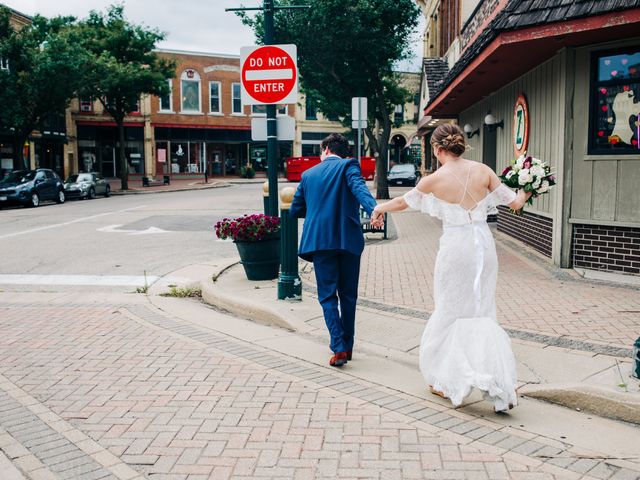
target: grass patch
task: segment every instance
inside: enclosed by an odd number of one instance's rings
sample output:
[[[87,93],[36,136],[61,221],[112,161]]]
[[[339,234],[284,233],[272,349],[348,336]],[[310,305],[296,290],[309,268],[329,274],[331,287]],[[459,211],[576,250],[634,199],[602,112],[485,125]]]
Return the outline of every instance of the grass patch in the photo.
[[[170,291],[161,294],[161,296],[167,297],[184,298],[202,298],[202,292],[200,288],[196,287],[180,287],[172,286]]]

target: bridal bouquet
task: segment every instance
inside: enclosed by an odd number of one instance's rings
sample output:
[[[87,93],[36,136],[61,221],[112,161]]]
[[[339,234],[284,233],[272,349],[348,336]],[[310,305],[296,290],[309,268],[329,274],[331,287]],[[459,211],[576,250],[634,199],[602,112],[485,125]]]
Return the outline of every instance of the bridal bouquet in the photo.
[[[521,189],[532,194],[527,203],[531,205],[533,199],[549,191],[552,186],[556,184],[555,176],[551,174],[551,169],[546,163],[536,158],[524,154],[512,161],[510,165],[506,167],[500,176],[501,181],[507,186],[514,189]],[[521,210],[514,213],[523,214]]]

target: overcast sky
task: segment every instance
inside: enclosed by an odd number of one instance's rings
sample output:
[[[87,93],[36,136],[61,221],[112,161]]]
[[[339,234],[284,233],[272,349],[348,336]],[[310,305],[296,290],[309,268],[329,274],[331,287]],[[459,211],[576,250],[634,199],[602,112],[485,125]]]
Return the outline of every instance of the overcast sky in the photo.
[[[132,22],[159,29],[167,34],[167,39],[158,46],[162,48],[239,55],[240,46],[249,46],[255,44],[255,38],[250,28],[243,25],[235,14],[224,12],[224,8],[244,6],[258,6],[263,0],[127,0],[122,2],[125,6],[125,15]],[[116,0],[0,0],[1,3],[28,15],[40,14],[44,16],[71,15],[81,18],[85,18],[90,10],[104,10]],[[416,34],[413,40],[415,55],[411,62],[404,62],[397,67],[401,70],[420,71],[422,46],[420,35]],[[423,27],[417,29],[421,32]]]

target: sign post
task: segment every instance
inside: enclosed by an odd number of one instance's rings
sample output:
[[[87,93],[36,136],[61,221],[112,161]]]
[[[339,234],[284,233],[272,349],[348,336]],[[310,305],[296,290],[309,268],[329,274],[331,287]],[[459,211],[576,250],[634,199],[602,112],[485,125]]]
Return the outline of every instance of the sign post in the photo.
[[[367,127],[367,97],[352,97],[352,128],[357,129],[357,155],[358,163],[360,163],[361,157],[361,137],[362,129]]]

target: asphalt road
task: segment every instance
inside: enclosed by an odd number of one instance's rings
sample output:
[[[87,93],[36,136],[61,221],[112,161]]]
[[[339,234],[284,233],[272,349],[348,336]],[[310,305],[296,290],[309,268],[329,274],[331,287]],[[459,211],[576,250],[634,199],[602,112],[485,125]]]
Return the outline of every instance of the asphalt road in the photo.
[[[114,286],[121,283],[117,277],[132,276],[164,276],[184,266],[236,255],[234,243],[217,240],[212,227],[222,217],[262,211],[262,184],[250,184],[211,189],[179,192],[115,196],[90,200],[69,201],[64,204],[47,203],[35,209],[19,207],[0,210],[0,250],[3,255],[0,264],[0,284],[48,284],[76,282],[79,286],[88,279],[68,276],[115,276],[110,280]],[[61,280],[52,279],[54,275],[66,277]]]

